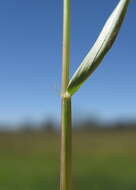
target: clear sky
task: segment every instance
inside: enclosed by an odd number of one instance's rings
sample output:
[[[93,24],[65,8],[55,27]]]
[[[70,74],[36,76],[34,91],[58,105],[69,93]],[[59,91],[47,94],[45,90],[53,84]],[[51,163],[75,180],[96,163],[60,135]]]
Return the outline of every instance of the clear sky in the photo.
[[[63,0],[1,0],[0,3],[0,122],[17,122],[26,119],[38,120],[50,118],[59,119],[60,111],[60,98],[61,66],[62,26],[63,4]],[[109,54],[105,58],[100,66],[92,76],[83,86],[73,98],[73,115],[78,118],[87,116],[91,117],[95,115],[105,120],[124,118],[136,118],[136,34],[136,29],[135,25],[136,15],[136,1],[133,0],[129,8],[126,19],[117,40]],[[118,0],[71,0],[71,76],[95,41],[107,18],[118,2]]]

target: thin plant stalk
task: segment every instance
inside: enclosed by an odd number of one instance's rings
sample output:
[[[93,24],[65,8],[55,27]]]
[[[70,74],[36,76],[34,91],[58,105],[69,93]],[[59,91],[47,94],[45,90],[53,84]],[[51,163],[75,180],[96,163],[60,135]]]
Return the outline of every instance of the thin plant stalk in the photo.
[[[61,97],[62,101],[61,114],[61,154],[60,173],[60,190],[71,190],[71,153],[72,155],[71,144],[71,97],[65,92],[67,92],[67,88],[69,81],[69,74],[70,54],[70,0],[64,0],[64,7],[63,26],[63,55],[62,74],[62,84]]]
[[[69,76],[70,54],[70,0],[64,0],[64,6],[63,29],[63,54],[62,77],[62,87],[61,96],[62,100],[61,131],[61,152],[60,185],[60,190],[71,190],[71,160],[72,150],[71,141],[72,143],[71,134],[71,97],[80,87],[95,70],[101,62],[106,54],[111,48],[117,36],[122,24],[126,14],[128,6],[131,0],[120,0],[118,4],[107,21],[102,31],[99,36],[94,45],[89,52],[80,65],[69,82]]]

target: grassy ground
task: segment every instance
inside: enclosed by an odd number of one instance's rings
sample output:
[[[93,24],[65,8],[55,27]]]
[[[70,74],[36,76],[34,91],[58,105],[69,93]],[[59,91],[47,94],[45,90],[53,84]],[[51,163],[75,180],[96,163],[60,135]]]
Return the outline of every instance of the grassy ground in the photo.
[[[136,131],[102,130],[104,131],[93,131],[88,133],[82,132],[74,133],[73,138],[73,190],[82,190],[86,189],[95,190],[136,190]],[[25,134],[17,133],[0,133],[0,190],[54,190],[59,189],[59,140],[57,135],[41,133]]]

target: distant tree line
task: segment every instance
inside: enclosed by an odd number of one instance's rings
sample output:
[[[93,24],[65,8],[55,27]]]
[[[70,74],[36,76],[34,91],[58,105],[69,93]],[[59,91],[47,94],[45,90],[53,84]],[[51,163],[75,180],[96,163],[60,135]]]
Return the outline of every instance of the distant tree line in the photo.
[[[101,122],[97,120],[89,119],[85,119],[87,120],[83,120],[76,122],[73,123],[73,130],[76,131],[87,131],[92,130],[109,129],[120,129],[118,130],[127,129],[136,129],[136,121],[129,121],[125,122],[123,121],[117,122],[113,122],[107,123]],[[16,130],[24,132],[27,132],[38,131],[51,133],[59,131],[60,127],[60,124],[56,122],[55,122],[51,119],[49,120],[40,122],[34,123],[36,122],[29,122],[31,121],[24,122],[15,126],[13,125],[8,125],[0,124],[0,131],[3,131],[8,130],[6,131],[12,130]]]

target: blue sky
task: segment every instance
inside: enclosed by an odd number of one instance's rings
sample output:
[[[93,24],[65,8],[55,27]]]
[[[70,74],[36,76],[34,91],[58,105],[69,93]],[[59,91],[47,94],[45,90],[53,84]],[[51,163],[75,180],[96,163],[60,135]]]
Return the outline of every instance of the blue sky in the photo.
[[[1,0],[0,3],[0,122],[18,122],[26,119],[37,120],[52,118],[55,119],[60,119],[60,93],[61,71],[62,22],[63,8],[63,0],[58,0]],[[73,98],[73,114],[75,118],[82,117],[88,117],[97,116],[103,120],[111,120],[123,118],[136,118],[136,40],[136,31],[135,22],[136,14],[135,9],[136,5],[136,1],[132,1],[128,11],[126,19],[117,40],[109,54],[105,58],[100,66],[92,76],[83,86]],[[71,4],[71,76],[95,41],[106,20],[118,2],[118,0],[104,0],[103,2],[99,0],[92,1],[88,0],[73,0]]]

